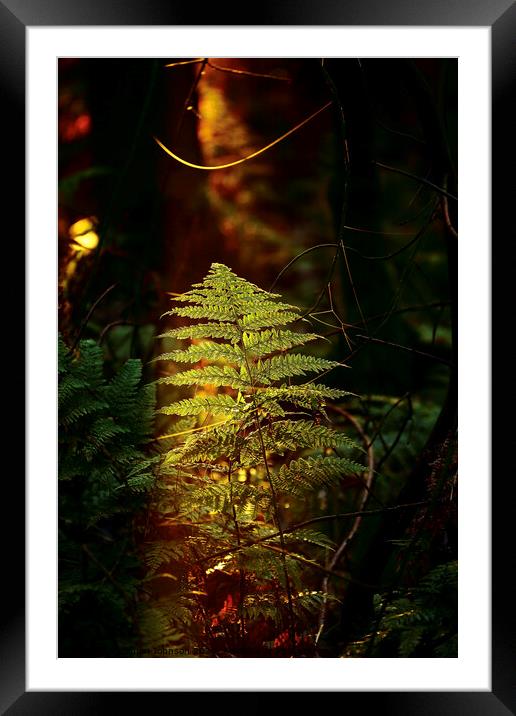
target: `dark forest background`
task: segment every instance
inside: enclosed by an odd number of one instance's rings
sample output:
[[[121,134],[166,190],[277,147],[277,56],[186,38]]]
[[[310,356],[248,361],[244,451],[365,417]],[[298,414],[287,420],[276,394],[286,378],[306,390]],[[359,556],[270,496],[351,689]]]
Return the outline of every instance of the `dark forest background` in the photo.
[[[360,396],[334,406],[331,418],[363,445],[371,474],[367,484],[346,477],[336,489],[317,493],[309,516],[370,509],[371,516],[326,523],[327,535],[342,547],[339,566],[351,579],[326,585],[338,599],[325,614],[321,639],[306,645],[306,656],[456,656],[457,461],[456,326],[457,294],[457,61],[452,59],[295,59],[173,58],[151,59],[61,59],[59,63],[59,327],[62,343],[61,378],[79,397],[65,395],[60,417],[60,599],[59,656],[141,656],[147,629],[167,629],[166,625],[149,626],[139,615],[140,604],[149,597],[141,554],[150,490],[145,475],[152,473],[153,437],[171,427],[169,418],[151,418],[154,397],[144,387],[159,377],[160,368],[151,359],[161,351],[162,315],[169,307],[170,293],[182,293],[206,275],[212,262],[222,263],[266,290],[272,289],[306,312],[312,330],[325,336],[318,354],[351,367],[326,381]],[[154,136],[190,163],[211,166],[237,160],[267,145],[331,101],[331,105],[278,144],[253,159],[227,169],[206,172],[175,161],[157,145]],[[93,413],[118,429],[108,438],[96,436],[90,420]],[[135,488],[128,493],[106,487],[130,470]],[[320,585],[320,575],[309,576],[309,586]]]

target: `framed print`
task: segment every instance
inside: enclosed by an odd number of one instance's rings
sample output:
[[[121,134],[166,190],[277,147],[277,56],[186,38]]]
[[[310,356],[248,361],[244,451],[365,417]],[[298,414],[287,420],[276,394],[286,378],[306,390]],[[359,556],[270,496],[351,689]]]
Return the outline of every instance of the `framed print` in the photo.
[[[26,217],[27,314],[26,593],[19,516],[7,528],[9,586],[3,628],[2,710],[11,713],[100,711],[110,693],[137,692],[339,691],[393,713],[509,713],[515,710],[513,587],[506,585],[511,500],[491,463],[490,330],[490,233],[502,235],[511,203],[510,186],[500,177],[511,156],[514,113],[508,101],[514,87],[516,11],[507,0],[479,8],[451,2],[446,8],[403,2],[385,9],[373,3],[261,8],[259,20],[217,8],[170,8],[159,2],[92,5],[4,1],[0,3],[4,134],[15,153],[8,167],[9,214]],[[21,478],[10,477],[9,505],[23,505]]]

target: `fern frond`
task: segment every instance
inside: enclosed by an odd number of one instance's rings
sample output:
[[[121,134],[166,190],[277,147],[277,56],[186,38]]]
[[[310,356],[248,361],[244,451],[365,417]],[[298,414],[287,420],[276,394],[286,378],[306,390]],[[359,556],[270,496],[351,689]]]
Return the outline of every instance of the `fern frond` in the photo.
[[[93,455],[122,434],[128,433],[128,429],[120,425],[116,424],[113,418],[111,416],[99,418],[94,422],[89,430],[89,439],[84,450],[84,455],[90,459]]]
[[[286,598],[278,599],[277,595],[269,594],[262,595],[251,595],[246,597],[244,607],[244,612],[247,619],[255,620],[262,619],[269,619],[280,626],[282,622],[281,612],[280,608],[286,609]],[[323,592],[313,590],[298,593],[293,595],[293,605],[296,616],[301,619],[305,619],[309,615],[319,613],[325,597]]]
[[[296,541],[301,541],[326,549],[334,550],[336,546],[334,541],[324,533],[315,530],[303,529],[299,529],[294,532],[287,534],[285,538],[287,542]]]
[[[93,416],[104,411],[109,406],[103,400],[96,396],[88,394],[76,394],[72,403],[61,410],[59,417],[60,426],[66,430],[82,419]]]
[[[261,444],[263,440],[267,453],[283,456],[286,452],[307,449],[329,448],[344,449],[356,449],[363,452],[362,448],[344,433],[322,425],[318,425],[308,420],[298,420],[280,419],[268,424],[261,432],[261,436],[256,429],[250,432],[242,448],[240,459],[243,463],[255,461],[259,461],[261,454]]]
[[[290,386],[284,385],[277,387],[268,387],[260,391],[258,395],[258,405],[267,406],[268,401],[281,401],[311,409],[317,409],[326,402],[327,399],[336,399],[345,397],[353,394],[347,391],[331,388],[322,384],[309,383],[304,385],[298,385]]]
[[[220,458],[229,457],[234,460],[236,459],[235,444],[236,436],[239,426],[232,422],[232,423],[206,430],[194,435],[189,436],[186,440],[173,451],[174,459],[175,462],[191,462],[195,460],[199,462],[206,462]]]
[[[237,342],[241,336],[241,332],[238,327],[227,323],[210,322],[208,323],[200,323],[195,325],[180,327],[166,331],[158,336],[160,338],[186,339],[223,338],[232,342]]]
[[[314,529],[285,530],[282,526],[281,511],[285,493],[294,497],[293,509],[320,487],[336,485],[342,476],[365,469],[348,458],[329,456],[331,450],[359,447],[345,434],[309,419],[315,410],[323,411],[326,401],[351,395],[346,391],[311,382],[301,385],[289,385],[289,380],[330,370],[342,364],[332,360],[290,351],[319,337],[287,326],[301,321],[300,310],[241,278],[221,264],[212,264],[208,275],[188,292],[174,298],[176,305],[167,314],[194,320],[194,324],[170,330],[164,337],[204,342],[164,353],[156,359],[202,365],[178,372],[172,371],[158,383],[199,388],[211,386],[209,395],[203,394],[173,402],[158,412],[197,419],[202,424],[184,428],[179,420],[171,430],[170,443],[160,467],[161,481],[155,509],[164,516],[160,527],[179,535],[184,551],[180,559],[165,545],[155,547],[149,558],[149,570],[183,569],[186,584],[197,583],[200,568],[205,570],[206,580],[218,584],[226,600],[209,613],[213,595],[209,593],[202,609],[209,612],[202,617],[191,604],[190,630],[196,625],[208,641],[232,634],[239,641],[256,619],[270,619],[285,632],[285,627],[320,611],[325,595],[307,588],[307,570],[317,569],[322,550],[335,550],[334,542],[326,535]],[[171,601],[176,601],[178,590],[173,580],[170,586]],[[235,590],[243,590],[239,607]],[[297,459],[280,459],[288,452]],[[211,394],[213,388],[222,389],[215,395]]]
[[[317,334],[296,332],[285,329],[281,330],[275,329],[252,332],[244,332],[242,339],[245,350],[250,353],[253,357],[260,358],[278,351],[284,351],[304,344],[320,337]]]
[[[204,368],[189,370],[177,373],[174,375],[159,379],[157,383],[176,385],[180,386],[187,385],[211,385],[219,387],[222,386],[238,389],[245,388],[250,386],[250,381],[242,377],[233,367],[226,366],[207,366]]]
[[[288,465],[282,465],[276,478],[276,483],[279,489],[294,494],[302,494],[311,488],[326,486],[331,488],[342,476],[364,471],[365,467],[346,458],[328,457],[308,457],[291,461]]]
[[[161,408],[157,412],[169,415],[191,416],[203,413],[209,413],[215,416],[222,415],[234,416],[239,414],[241,410],[241,406],[231,396],[224,394],[220,394],[213,396],[198,397],[180,400],[168,406]]]
[[[269,310],[262,311],[257,311],[244,315],[239,323],[243,331],[258,331],[262,329],[268,329],[279,326],[283,326],[293,322],[299,320],[299,314],[291,311],[280,311],[271,313]]]
[[[89,388],[89,384],[84,378],[80,378],[74,375],[65,374],[59,382],[58,389],[58,409],[61,410],[65,407],[66,403],[73,399],[78,393],[82,394]],[[63,367],[61,373],[64,373],[65,369]]]
[[[144,561],[149,570],[153,573],[157,571],[162,566],[167,564],[172,561],[180,561],[184,555],[184,545],[177,542],[165,541],[158,541],[145,545],[144,557]]]
[[[257,514],[269,510],[271,506],[271,498],[270,491],[263,487],[235,482],[217,482],[209,481],[200,486],[196,484],[189,493],[192,503],[202,505],[203,510],[212,511],[216,508],[222,511],[219,505],[223,504],[226,508],[234,504],[238,519],[243,519],[247,522],[251,522],[256,519]]]
[[[92,340],[88,339],[79,342],[77,358],[71,364],[71,369],[78,378],[85,380],[88,384],[91,391],[99,388],[103,385],[105,381],[103,373],[103,356],[101,348]]]
[[[212,304],[205,304],[197,306],[176,307],[164,313],[164,315],[174,315],[196,319],[205,319],[223,322],[226,321],[232,322],[235,318],[234,311],[228,305]]]
[[[140,621],[140,629],[143,636],[143,646],[147,655],[151,657],[159,655],[161,651],[176,648],[178,649],[184,637],[182,631],[178,630],[170,614],[170,603],[163,605],[157,605],[153,607],[146,605],[142,610],[142,615]]]
[[[283,451],[304,448],[351,448],[362,450],[357,443],[344,433],[323,425],[319,425],[307,420],[278,420],[272,424],[266,433],[272,444]]]
[[[154,433],[154,410],[156,402],[156,389],[154,384],[147,384],[139,388],[136,399],[134,411],[131,417],[130,428],[133,432],[135,436],[135,440],[138,445],[146,443],[151,439]]]
[[[341,365],[340,363],[302,354],[287,354],[275,356],[259,362],[256,367],[254,372],[257,381],[261,383],[266,384],[288,377],[303,376],[309,373],[327,371]]]
[[[204,343],[190,346],[185,350],[177,350],[157,356],[154,360],[156,361],[160,360],[173,361],[183,363],[195,363],[202,360],[213,361],[226,361],[235,364],[240,365],[244,359],[241,349],[236,346],[226,343],[214,343],[204,342]]]
[[[129,359],[120,369],[105,389],[104,394],[106,401],[113,405],[118,414],[123,415],[125,411],[133,407],[137,390],[141,381],[142,375],[142,365],[140,360],[134,359]]]
[[[60,337],[59,345],[59,481],[60,566],[59,575],[60,625],[60,655],[82,656],[94,649],[96,657],[115,656],[135,639],[137,626],[130,606],[136,606],[137,580],[135,576],[138,563],[134,549],[129,546],[134,517],[142,508],[145,497],[155,486],[155,459],[146,457],[141,448],[152,434],[154,413],[154,387],[141,387],[142,367],[140,361],[130,360],[108,381],[104,373],[104,361],[101,349],[91,340],[82,340],[71,354]],[[116,587],[107,581],[102,567],[112,569],[116,565]],[[107,635],[115,628],[117,633],[117,645]],[[87,635],[83,624],[96,625]],[[73,574],[69,564],[82,565]]]

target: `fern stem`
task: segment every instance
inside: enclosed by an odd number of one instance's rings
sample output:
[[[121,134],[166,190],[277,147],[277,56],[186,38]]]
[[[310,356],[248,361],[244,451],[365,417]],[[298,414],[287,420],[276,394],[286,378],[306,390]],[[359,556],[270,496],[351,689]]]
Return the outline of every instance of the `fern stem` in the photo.
[[[272,477],[269,469],[264,441],[258,416],[256,415],[255,419],[265,468],[271,491],[272,501],[275,521],[279,536],[282,551],[281,556],[285,580],[289,614],[289,635],[293,653],[295,650],[295,643],[294,614],[291,589],[286,560],[286,555],[288,552],[285,545],[284,536],[280,518],[277,496]]]
[[[245,572],[242,565],[242,560],[240,556],[240,565],[239,569],[240,583],[240,593],[238,610],[240,617],[242,639],[246,638],[245,637],[244,603],[245,595]],[[241,549],[241,541],[240,526],[237,518],[236,511],[233,499],[233,488],[231,476],[232,474],[232,461],[229,459],[228,468],[228,481],[230,488],[230,499],[233,518],[236,533],[238,548]]]
[[[281,558],[285,581],[285,585],[287,596],[289,619],[288,631],[291,644],[292,653],[295,654],[295,620],[290,582],[286,560],[286,549],[283,530],[281,524],[277,496],[272,477],[269,468],[265,446],[254,391],[254,381],[252,375],[246,350],[243,339],[243,333],[239,324],[238,325],[241,335],[240,343],[250,381],[253,389],[250,395],[254,410],[254,416],[258,434],[263,461],[271,491],[272,502],[273,506],[274,518],[279,535],[282,553]]]

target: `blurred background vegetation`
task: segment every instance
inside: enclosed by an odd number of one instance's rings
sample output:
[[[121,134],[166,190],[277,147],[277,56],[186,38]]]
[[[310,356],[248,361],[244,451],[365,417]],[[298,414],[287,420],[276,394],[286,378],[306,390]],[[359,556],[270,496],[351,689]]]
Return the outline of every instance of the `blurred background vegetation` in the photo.
[[[156,338],[165,328],[159,316],[169,307],[169,292],[180,293],[205,276],[213,260],[227,265],[243,277],[305,309],[313,331],[326,337],[315,350],[319,356],[345,362],[350,368],[325,381],[361,396],[335,408],[331,419],[346,426],[366,449],[375,472],[366,493],[361,483],[345,480],[337,491],[320,491],[302,511],[285,517],[285,522],[366,507],[377,512],[359,521],[328,521],[328,534],[340,545],[353,533],[339,564],[353,577],[347,585],[329,584],[338,599],[327,613],[317,656],[456,656],[456,447],[457,61],[452,59],[171,59],[61,59],[59,63],[59,330],[69,351],[96,343],[105,381],[113,380],[128,360],[141,361],[143,384],[162,375],[150,359],[164,348]],[[60,522],[66,547],[60,573],[64,597],[60,627],[60,656],[118,656],[137,641],[132,607],[138,600],[138,512],[145,504],[132,491],[125,521],[108,510],[88,517],[71,537],[66,525],[78,521],[77,506],[83,492],[72,494],[65,479],[60,488]],[[176,162],[157,145],[154,136],[187,162],[208,166],[231,162],[263,148],[329,102],[329,106],[281,142],[255,158],[224,170],[204,171]],[[80,551],[81,569],[72,575],[66,566],[74,563],[70,539]],[[107,590],[112,589],[117,617],[105,607]],[[64,453],[72,441],[69,424],[62,429]],[[124,559],[115,555],[122,534]],[[112,572],[103,561],[104,555],[120,571]],[[420,507],[389,510],[409,502]],[[165,416],[155,430],[167,431]],[[103,586],[93,598],[91,583]]]

